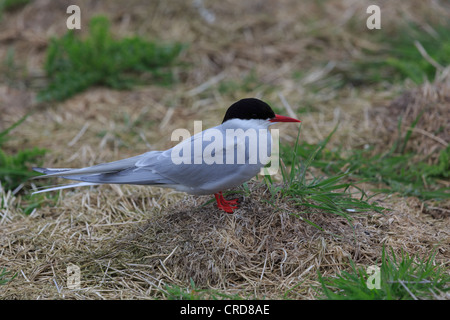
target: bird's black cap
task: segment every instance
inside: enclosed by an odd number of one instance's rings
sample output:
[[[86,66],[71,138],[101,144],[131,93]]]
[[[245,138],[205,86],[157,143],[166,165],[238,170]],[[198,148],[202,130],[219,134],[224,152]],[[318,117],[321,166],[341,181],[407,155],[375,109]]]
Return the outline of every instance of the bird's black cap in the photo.
[[[260,119],[264,120],[271,119],[275,117],[275,113],[268,104],[258,99],[254,98],[246,98],[238,101],[231,105],[228,109],[226,113],[222,123],[226,122],[227,120],[234,119],[241,119],[245,120],[256,119]]]

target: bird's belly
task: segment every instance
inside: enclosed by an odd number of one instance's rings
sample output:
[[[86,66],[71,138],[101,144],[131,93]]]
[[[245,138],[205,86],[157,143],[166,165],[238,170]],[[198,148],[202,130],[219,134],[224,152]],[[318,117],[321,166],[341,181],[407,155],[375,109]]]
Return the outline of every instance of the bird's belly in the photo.
[[[238,186],[256,176],[265,165],[269,162],[272,149],[271,136],[269,130],[250,131],[241,130],[244,134],[227,135],[220,135],[221,131],[209,129],[218,136],[213,139],[203,139],[200,135],[188,143],[179,145],[171,150],[169,163],[164,167],[162,165],[155,169],[163,176],[167,177],[178,183],[177,190],[196,195],[202,195],[215,193]]]
[[[194,195],[206,195],[236,187],[256,176],[260,171],[260,169],[264,166],[260,164],[233,165],[233,168],[226,168],[230,165],[222,164],[224,165],[217,165],[214,170],[218,170],[211,176],[211,179],[199,185],[193,186],[180,185],[175,189]],[[222,168],[219,166],[225,166]]]

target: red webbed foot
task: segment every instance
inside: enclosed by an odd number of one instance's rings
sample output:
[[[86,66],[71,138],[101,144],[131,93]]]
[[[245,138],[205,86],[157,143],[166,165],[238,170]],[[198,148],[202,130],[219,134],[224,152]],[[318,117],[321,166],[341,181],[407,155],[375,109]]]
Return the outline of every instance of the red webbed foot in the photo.
[[[228,213],[233,213],[233,210],[238,208],[237,203],[238,205],[238,199],[228,200],[226,200],[223,196],[222,192],[218,192],[220,193],[216,193],[215,196],[217,203],[218,208]]]

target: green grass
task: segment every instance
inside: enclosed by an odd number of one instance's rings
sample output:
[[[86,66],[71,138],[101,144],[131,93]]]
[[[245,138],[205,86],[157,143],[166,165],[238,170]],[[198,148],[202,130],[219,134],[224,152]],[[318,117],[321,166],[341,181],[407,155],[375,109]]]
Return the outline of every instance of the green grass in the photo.
[[[381,32],[375,33],[371,40],[383,48],[376,50],[365,50],[363,58],[352,61],[349,67],[339,71],[341,75],[344,75],[345,81],[357,85],[368,85],[385,81],[392,82],[400,82],[409,79],[418,84],[423,83],[425,79],[432,80],[434,79],[438,65],[445,67],[450,65],[450,33],[448,32],[450,25],[446,23],[439,25],[430,26],[428,31],[413,23],[409,23],[408,25],[393,33]],[[423,56],[419,49],[420,45],[424,49],[428,57]]]
[[[11,11],[16,10],[28,4],[32,0],[0,0],[0,20],[3,13],[3,12],[7,11]]]
[[[7,140],[11,139],[10,132],[22,124],[28,116],[28,114],[6,129],[0,132],[0,177],[1,189],[7,191],[11,191],[15,194],[18,194],[25,182],[33,177],[40,174],[29,169],[33,166],[39,166],[46,151],[45,149],[35,148],[19,150],[15,153],[6,152],[2,147]],[[39,208],[44,204],[53,205],[57,202],[60,194],[46,195],[42,194],[34,195],[26,192],[20,194],[20,199],[18,202],[18,206],[24,214],[28,215],[32,213],[34,209]],[[5,207],[4,199],[0,198],[0,210]]]
[[[382,184],[378,191],[388,193],[396,192],[404,196],[415,196],[421,199],[426,200],[433,199],[437,200],[450,199],[450,194],[448,188],[440,187],[436,184],[436,179],[448,179],[450,172],[449,168],[450,148],[448,147],[440,152],[439,163],[435,165],[430,165],[424,162],[415,163],[413,159],[415,155],[411,153],[401,154],[397,154],[389,152],[382,154],[374,155],[370,155],[370,150],[354,150],[350,156],[345,159],[335,155],[334,160],[330,161],[323,167],[326,172],[338,172],[344,167],[350,172],[352,176],[356,176],[365,181]]]
[[[11,281],[15,278],[17,274],[15,274],[10,278],[8,278],[6,277],[10,275],[10,271],[6,271],[8,270],[5,268],[3,268],[0,272],[0,285],[4,285]]]
[[[391,255],[388,255],[383,247],[381,266],[379,268],[379,288],[376,287],[375,273],[368,274],[365,267],[356,267],[354,262],[350,260],[350,272],[343,271],[335,277],[330,277],[324,278],[320,273],[318,274],[323,298],[333,300],[403,300],[436,299],[441,298],[444,294],[449,292],[450,275],[443,269],[435,265],[435,261],[436,250],[427,257],[422,259],[416,256],[411,256],[402,251],[401,257],[397,257],[391,248]],[[372,284],[372,288],[368,287],[368,282]]]
[[[387,64],[404,78],[409,78],[417,84],[423,83],[424,79],[433,80],[436,72],[436,67],[431,64],[420,52],[415,44],[415,40],[420,43],[430,57],[437,63],[444,67],[450,64],[450,35],[448,31],[450,25],[442,25],[434,26],[434,35],[429,33],[415,25],[411,25],[409,28],[403,31],[398,35],[391,38],[389,43],[392,47],[388,50],[390,56],[387,60]]]
[[[18,187],[28,179],[39,174],[30,170],[31,166],[40,163],[42,156],[45,154],[46,150],[37,148],[27,149],[20,150],[13,154],[7,153],[2,147],[5,142],[11,138],[8,134],[26,120],[27,116],[25,116],[8,128],[0,132],[0,179],[3,190],[13,190]]]
[[[167,44],[147,41],[137,36],[115,40],[110,32],[110,24],[107,18],[102,16],[98,16],[91,19],[89,34],[85,39],[80,39],[72,29],[60,39],[53,38],[48,47],[46,60],[44,68],[49,79],[49,85],[38,93],[38,101],[63,100],[85,90],[91,86],[97,85],[110,87],[116,89],[126,89],[143,82],[164,85],[172,83],[173,79],[172,68],[185,45],[179,43]]]
[[[356,184],[349,182],[348,173],[343,173],[327,177],[314,177],[310,171],[312,178],[307,178],[307,173],[310,169],[316,158],[321,152],[337,128],[323,141],[319,144],[315,146],[305,159],[298,153],[300,144],[298,137],[292,153],[292,148],[287,149],[281,156],[282,162],[280,167],[283,179],[283,185],[278,185],[274,184],[269,174],[264,176],[273,198],[280,194],[285,199],[293,201],[296,205],[313,209],[318,209],[326,213],[335,214],[346,218],[351,223],[352,219],[351,215],[355,213],[374,212],[383,212],[384,208],[373,203],[369,203],[370,197],[361,189]],[[317,228],[323,230],[322,228],[312,221],[305,219],[301,213],[294,213],[294,215]],[[287,162],[290,166],[290,170],[282,163]]]
[[[0,0],[0,20],[1,22],[4,13],[13,11],[18,10],[26,5],[32,1],[30,0]]]
[[[319,144],[321,150],[317,150],[317,146],[302,142],[294,145],[294,153],[299,158],[299,162],[306,162],[310,166],[321,169],[325,174],[352,178],[357,179],[361,182],[369,182],[381,186],[377,191],[387,193],[392,193],[396,192],[404,196],[415,196],[421,199],[432,199],[441,200],[450,198],[450,193],[448,189],[440,186],[436,181],[450,178],[450,146],[440,151],[438,163],[433,165],[426,163],[426,159],[417,161],[414,153],[406,152],[411,130],[396,141],[392,147],[382,153],[374,155],[372,149],[355,149],[345,152],[339,148],[328,150],[326,146],[333,132]],[[281,146],[281,151],[287,153],[292,151],[292,146]],[[288,165],[292,165],[296,160],[283,159]],[[415,122],[410,127],[415,126]]]

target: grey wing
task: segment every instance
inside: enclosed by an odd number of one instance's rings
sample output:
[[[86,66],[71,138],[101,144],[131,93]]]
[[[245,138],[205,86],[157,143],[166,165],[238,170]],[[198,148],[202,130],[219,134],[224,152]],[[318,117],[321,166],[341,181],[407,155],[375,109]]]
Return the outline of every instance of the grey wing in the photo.
[[[152,151],[138,156],[112,162],[79,169],[61,169],[39,168],[33,168],[33,170],[47,174],[39,177],[54,177],[56,176],[71,180],[87,182],[95,184],[130,184],[149,185],[153,184],[157,185],[164,184],[173,184],[173,181],[160,175],[154,170],[149,170],[138,167],[135,165],[137,161],[144,159],[152,162],[162,153],[159,151]]]
[[[209,194],[237,186],[254,177],[259,171],[264,164],[257,162],[253,164],[249,164],[250,156],[249,142],[240,143],[236,141],[226,141],[223,133],[221,136],[223,140],[205,139],[201,135],[216,128],[211,128],[190,138],[185,140],[173,148],[165,151],[153,159],[142,159],[137,162],[136,166],[149,170],[153,170],[163,177],[170,180],[183,187],[178,187],[177,189],[194,194]],[[183,153],[181,157],[186,162],[173,161],[179,155],[179,151]],[[243,163],[238,162],[238,153],[244,152]],[[232,162],[228,161],[227,157],[231,151],[233,153]],[[195,152],[196,143],[200,140],[200,142],[197,146],[197,151],[200,150],[204,153]],[[242,150],[242,145],[245,145],[245,150]]]
[[[250,158],[250,148],[253,144],[244,140],[239,140],[226,141],[223,132],[214,127],[183,141],[173,148],[165,151],[154,151],[130,158],[80,169],[62,169],[34,168],[34,170],[47,174],[41,177],[51,177],[56,176],[82,182],[71,186],[102,184],[130,184],[167,186],[193,194],[209,194],[237,186],[255,176],[263,165],[259,162],[249,164]],[[174,161],[174,156],[182,149],[182,157],[185,161],[181,163]],[[204,139],[205,135],[215,133],[219,134],[213,139]],[[238,154],[244,157],[242,164],[238,160]],[[231,151],[233,153],[232,162],[228,161]],[[243,152],[241,146],[246,146]],[[57,190],[57,187],[50,190]]]
[[[62,176],[78,176],[83,175],[104,173],[111,172],[115,172],[129,168],[134,166],[136,162],[146,156],[151,156],[154,152],[147,152],[147,153],[133,157],[112,162],[100,164],[88,167],[76,169],[56,168],[42,168],[34,167],[33,170],[45,174],[45,176],[39,176],[39,178],[45,177]]]

